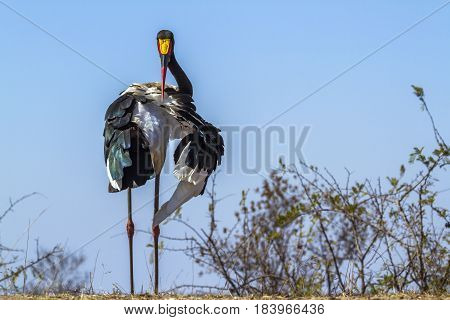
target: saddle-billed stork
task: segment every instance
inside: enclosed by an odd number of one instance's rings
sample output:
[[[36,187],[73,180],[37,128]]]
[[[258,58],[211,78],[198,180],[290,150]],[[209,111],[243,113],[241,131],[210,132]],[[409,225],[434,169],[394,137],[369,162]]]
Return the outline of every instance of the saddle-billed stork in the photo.
[[[161,63],[161,83],[154,82],[130,85],[108,108],[105,115],[104,144],[105,161],[109,180],[109,192],[128,191],[128,220],[126,228],[129,241],[130,287],[132,295],[134,291],[133,262],[133,246],[134,224],[132,218],[132,210],[131,189],[144,185],[148,179],[155,178],[155,187],[154,208],[152,228],[154,241],[155,267],[155,293],[158,293],[159,270],[158,265],[158,238],[160,233],[159,224],[184,203],[196,196],[203,194],[208,178],[220,163],[224,152],[224,143],[218,129],[198,115],[192,97],[193,91],[191,82],[175,58],[174,49],[175,43],[173,33],[167,30],[161,30],[157,35],[157,45]],[[168,144],[171,139],[181,139],[174,153],[175,168],[173,173],[180,181],[172,197],[159,208],[159,196],[160,174],[164,164]],[[177,82],[177,87],[165,84],[168,68]]]

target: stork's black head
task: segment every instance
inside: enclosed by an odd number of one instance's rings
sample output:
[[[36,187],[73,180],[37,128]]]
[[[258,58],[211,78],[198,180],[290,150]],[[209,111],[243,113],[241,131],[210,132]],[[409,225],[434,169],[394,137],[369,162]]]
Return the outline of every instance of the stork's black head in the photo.
[[[169,30],[160,30],[157,35],[157,39],[168,39],[173,40],[174,38],[174,37],[173,33]]]
[[[160,55],[161,63],[161,75],[162,79],[161,84],[161,99],[164,100],[164,91],[167,68],[173,53],[174,43],[174,36],[172,32],[168,30],[160,30],[157,35],[157,42],[158,50]]]

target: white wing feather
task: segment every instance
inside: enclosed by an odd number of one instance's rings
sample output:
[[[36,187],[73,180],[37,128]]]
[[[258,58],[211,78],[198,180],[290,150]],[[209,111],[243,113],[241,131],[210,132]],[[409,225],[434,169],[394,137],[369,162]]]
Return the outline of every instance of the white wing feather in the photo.
[[[175,191],[170,200],[163,204],[154,217],[153,222],[153,226],[156,226],[163,222],[163,221],[177,209],[192,198],[200,194],[205,184],[205,180],[201,181],[203,182],[199,182],[195,185],[186,181],[180,181]]]

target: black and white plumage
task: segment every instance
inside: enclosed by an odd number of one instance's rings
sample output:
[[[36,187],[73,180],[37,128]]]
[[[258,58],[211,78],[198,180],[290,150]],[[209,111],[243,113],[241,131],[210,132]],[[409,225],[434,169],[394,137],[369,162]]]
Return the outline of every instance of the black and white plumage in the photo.
[[[144,185],[146,181],[154,176],[154,169],[148,142],[138,124],[132,120],[133,114],[137,107],[138,100],[132,96],[127,94],[121,96],[111,104],[106,113],[104,135],[105,140],[104,147],[105,162],[109,181],[109,192],[116,192]]]
[[[153,225],[157,225],[184,203],[193,197],[203,193],[209,176],[220,163],[224,150],[223,140],[220,134],[220,130],[204,120],[197,112],[191,96],[179,92],[177,87],[167,86],[165,92],[165,99],[161,101],[161,85],[157,83],[131,84],[108,109],[105,118],[105,160],[110,182],[109,191],[115,192],[130,188],[141,186],[154,177],[155,173],[161,172],[164,162],[169,141],[173,139],[182,139],[175,151],[174,156],[175,165],[174,174],[180,181],[178,187],[170,200],[163,205],[154,218]]]

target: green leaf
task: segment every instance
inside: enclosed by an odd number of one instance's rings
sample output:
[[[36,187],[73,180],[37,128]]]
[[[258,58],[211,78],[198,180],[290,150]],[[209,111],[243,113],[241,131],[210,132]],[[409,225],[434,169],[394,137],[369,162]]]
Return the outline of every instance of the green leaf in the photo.
[[[419,98],[423,98],[424,96],[424,92],[423,88],[418,86],[412,85],[410,86],[412,87],[414,91],[413,93]]]
[[[405,171],[405,166],[402,164],[400,167],[400,177],[403,177],[405,173],[406,169]]]

